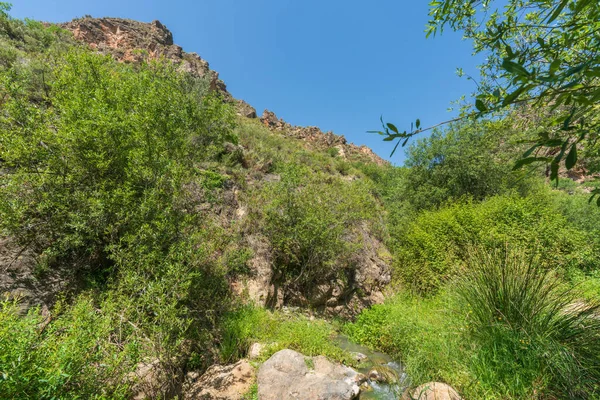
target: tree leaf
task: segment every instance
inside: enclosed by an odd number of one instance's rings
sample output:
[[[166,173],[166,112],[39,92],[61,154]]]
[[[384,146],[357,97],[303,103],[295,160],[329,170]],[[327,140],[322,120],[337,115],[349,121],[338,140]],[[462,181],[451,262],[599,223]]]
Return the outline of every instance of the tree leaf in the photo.
[[[565,7],[568,3],[569,0],[562,0],[561,2],[550,16],[547,21],[548,24],[552,23],[561,13]]]
[[[529,76],[530,74],[523,66],[515,62],[511,61],[508,59],[504,59],[502,65],[501,65],[503,69],[504,69],[510,73],[520,76]]]
[[[558,174],[559,166],[558,162],[554,161],[552,161],[550,166],[551,170],[550,177],[551,180],[556,180],[557,185],[558,183]]]
[[[540,46],[540,47],[544,48],[545,47],[545,43],[543,39],[544,38],[539,37],[536,39],[538,43]]]
[[[549,73],[552,75],[557,71],[561,64],[561,60],[559,59],[555,59],[550,65],[549,69]]]
[[[533,164],[531,163],[538,162],[548,162],[550,159],[546,157],[525,157],[527,158],[523,158],[516,161],[514,167],[513,165],[513,170],[516,170],[526,165]]]
[[[476,99],[475,105],[477,109],[481,112],[483,112],[487,111],[487,108],[484,102],[480,99]]]
[[[396,133],[400,133],[399,132],[395,125],[391,123],[388,123],[386,124],[389,129]]]
[[[529,149],[523,154],[523,158],[527,158],[528,157],[532,154],[534,150],[538,148],[540,145],[541,144],[537,143]]]
[[[569,152],[565,161],[565,165],[568,170],[572,169],[575,164],[576,164],[577,160],[577,147],[576,143],[574,143],[571,148]]]
[[[522,86],[517,89],[505,97],[502,103],[502,107],[510,104],[515,100],[517,99],[519,95],[523,93],[526,90],[527,86]]]

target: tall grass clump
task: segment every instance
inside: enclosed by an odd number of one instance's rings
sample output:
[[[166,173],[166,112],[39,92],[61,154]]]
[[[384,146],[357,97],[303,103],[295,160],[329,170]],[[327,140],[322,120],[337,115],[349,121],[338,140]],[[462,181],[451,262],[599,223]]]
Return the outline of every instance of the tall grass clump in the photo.
[[[457,290],[468,306],[468,333],[476,347],[471,365],[480,385],[506,397],[543,397],[579,399],[597,398],[600,393],[600,324],[599,303],[589,304],[579,301],[574,290],[565,286],[557,274],[551,270],[540,266],[538,258],[527,255],[522,251],[504,249],[493,251],[475,251],[470,255],[468,271]]]

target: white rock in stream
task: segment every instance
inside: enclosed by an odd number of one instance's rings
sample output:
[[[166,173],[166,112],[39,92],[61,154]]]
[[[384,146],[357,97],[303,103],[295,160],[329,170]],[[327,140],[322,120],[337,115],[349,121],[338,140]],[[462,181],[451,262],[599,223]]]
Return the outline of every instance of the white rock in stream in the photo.
[[[461,398],[457,391],[450,386],[446,384],[438,382],[430,382],[419,386],[413,390],[409,397],[408,392],[403,396],[403,400],[415,399],[424,400],[461,400]]]
[[[260,367],[258,374],[258,395],[261,400],[352,400],[357,398],[360,392],[360,385],[366,380],[365,376],[348,367],[333,363],[322,356],[308,357],[292,350],[286,349],[276,353]]]

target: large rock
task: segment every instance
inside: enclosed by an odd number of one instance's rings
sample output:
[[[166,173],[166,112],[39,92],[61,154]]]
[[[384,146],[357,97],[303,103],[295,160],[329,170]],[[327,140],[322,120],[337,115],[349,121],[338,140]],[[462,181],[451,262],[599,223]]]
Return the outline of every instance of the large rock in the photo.
[[[241,360],[234,364],[225,366],[215,365],[211,367],[200,377],[195,373],[188,373],[183,388],[183,399],[190,400],[241,400],[250,389],[255,380],[256,375],[255,368],[246,360]]]
[[[236,110],[238,114],[248,118],[257,118],[256,110],[253,107],[243,100],[235,100],[235,102],[234,102]]]
[[[121,18],[98,18],[84,17],[60,25],[71,31],[76,39],[81,40],[97,51],[114,56],[118,60],[124,62],[138,62],[142,60],[164,58],[181,64],[182,69],[191,74],[200,77],[209,76],[217,82],[218,74],[210,69],[207,61],[202,59],[196,53],[185,53],[180,46],[174,45],[172,33],[163,24],[158,21],[147,23]]]
[[[409,394],[408,392],[403,395],[403,400],[415,399],[424,400],[461,400],[461,398],[457,392],[450,386],[446,384],[438,382],[429,382],[418,387]]]
[[[330,362],[324,356],[308,357],[292,350],[286,349],[276,353],[260,367],[258,374],[258,395],[261,400],[290,400],[294,399],[313,400],[349,400],[356,399],[360,392],[359,386],[364,381],[365,377],[348,367]]]

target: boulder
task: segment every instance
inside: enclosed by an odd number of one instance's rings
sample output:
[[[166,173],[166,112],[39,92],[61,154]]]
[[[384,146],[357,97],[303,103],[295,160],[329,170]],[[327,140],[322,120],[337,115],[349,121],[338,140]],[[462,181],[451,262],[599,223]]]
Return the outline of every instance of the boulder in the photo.
[[[349,400],[356,399],[360,392],[360,385],[364,382],[365,376],[348,367],[333,363],[322,356],[308,357],[292,350],[286,349],[276,353],[260,367],[258,374],[258,395],[261,400],[289,400],[293,399],[314,400]]]
[[[242,400],[245,394],[249,392],[253,383],[255,382],[256,374],[255,368],[246,360],[241,360],[234,364],[223,366],[217,365],[211,366],[201,377],[196,373],[188,373],[183,388],[182,392],[184,400]]]
[[[261,343],[253,343],[250,347],[248,351],[248,356],[247,354],[248,359],[253,360],[258,359],[261,355],[266,349],[265,345]]]
[[[257,118],[257,114],[255,108],[254,108],[246,102],[243,100],[235,100],[234,102],[237,114],[252,119]]]
[[[461,400],[461,398],[455,389],[446,384],[438,382],[429,382],[418,387],[409,394],[407,391],[403,396],[403,400],[415,399],[424,400]]]
[[[368,376],[369,380],[383,383],[394,384],[398,382],[399,378],[398,373],[392,368],[386,365],[376,365],[369,371]]]

